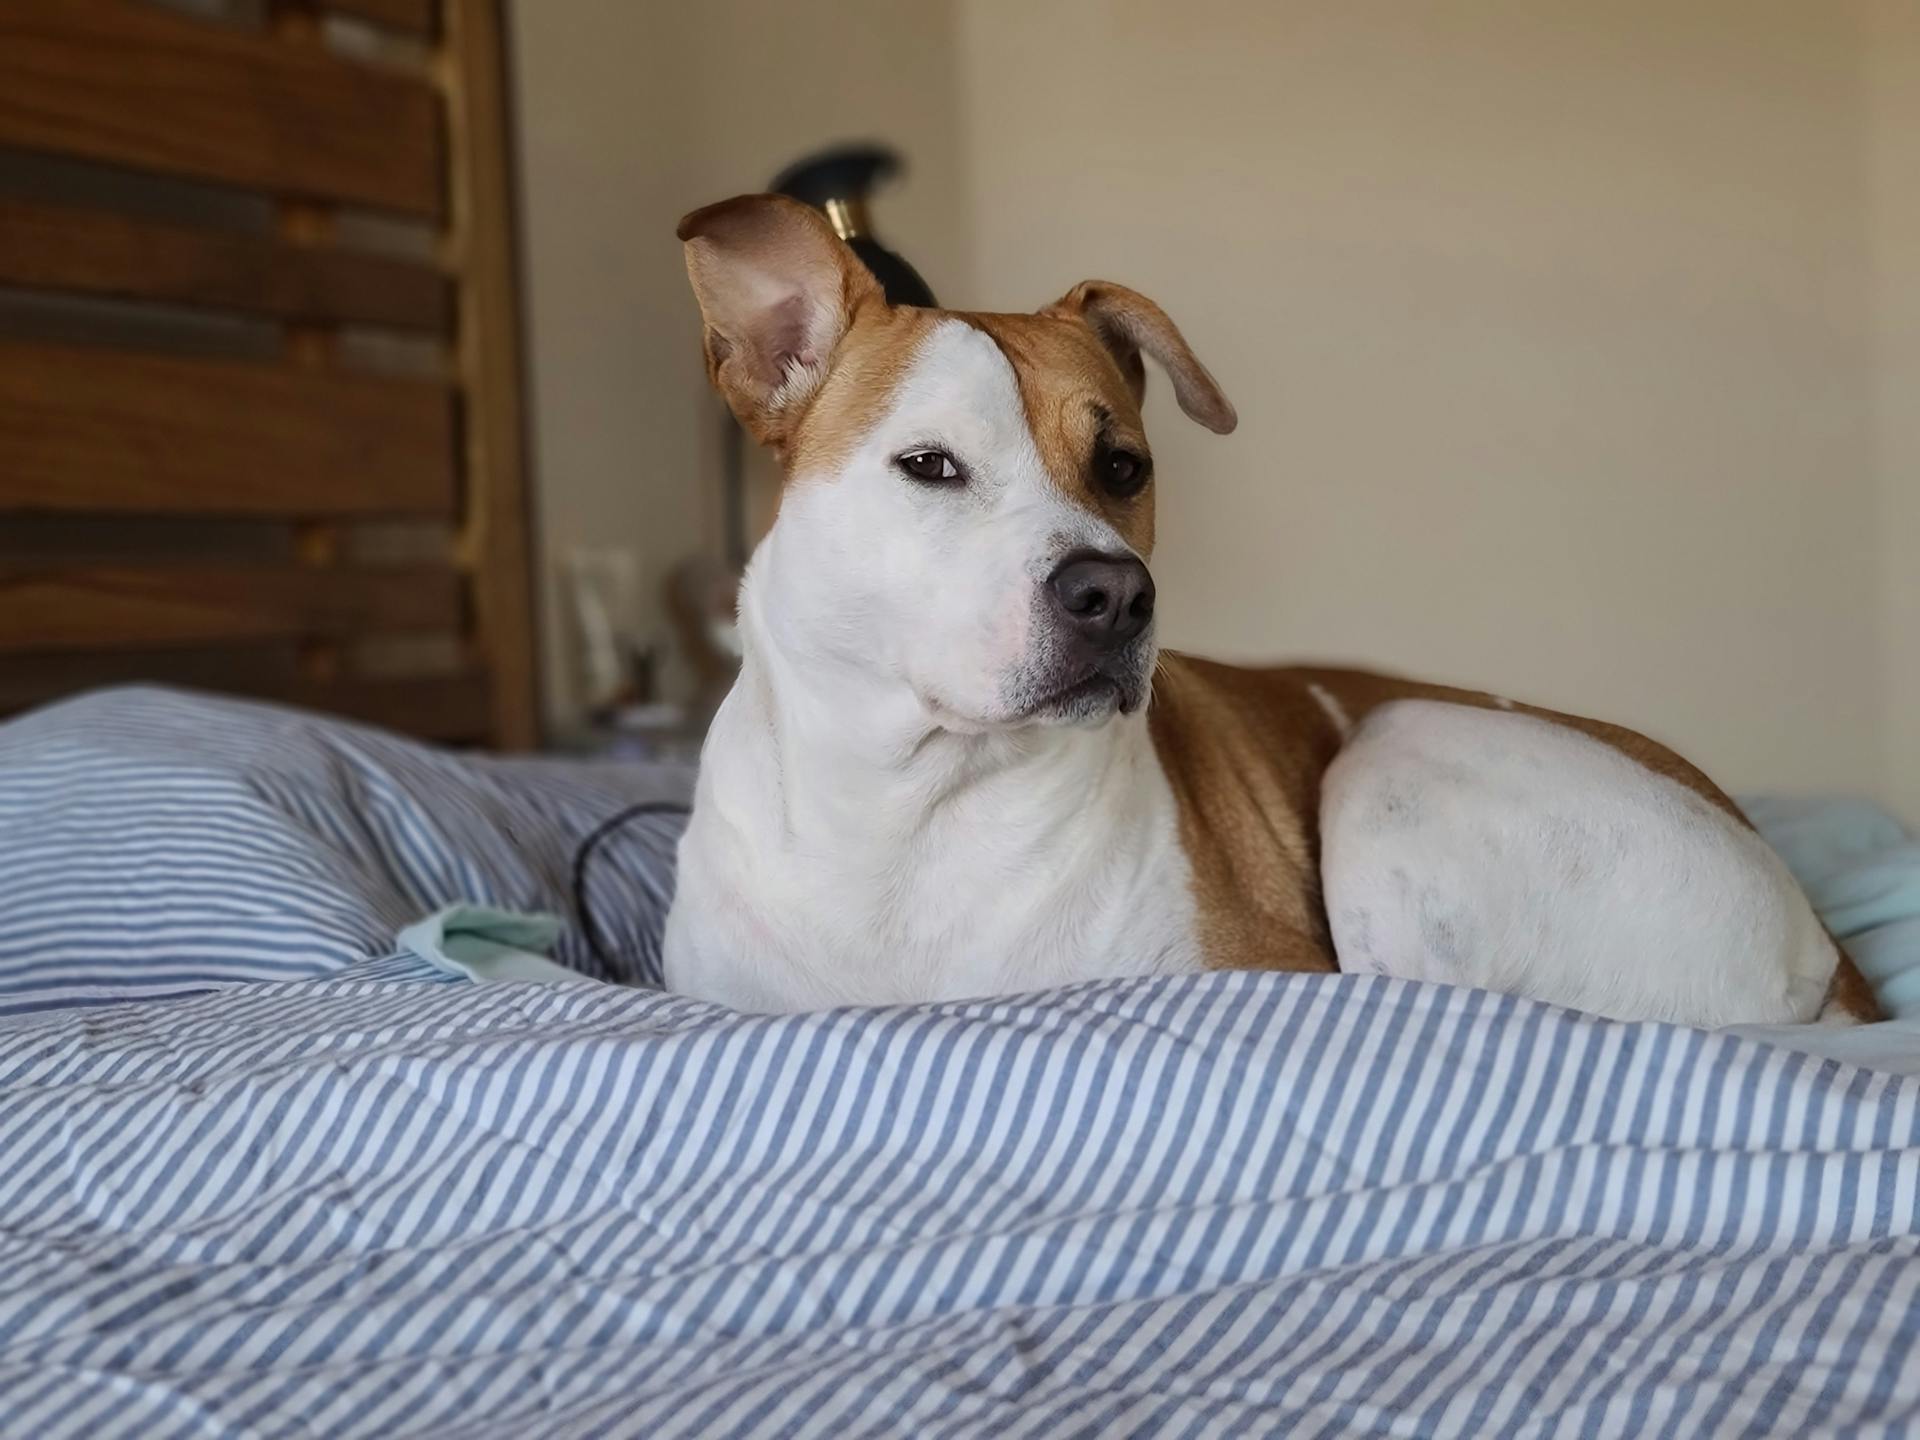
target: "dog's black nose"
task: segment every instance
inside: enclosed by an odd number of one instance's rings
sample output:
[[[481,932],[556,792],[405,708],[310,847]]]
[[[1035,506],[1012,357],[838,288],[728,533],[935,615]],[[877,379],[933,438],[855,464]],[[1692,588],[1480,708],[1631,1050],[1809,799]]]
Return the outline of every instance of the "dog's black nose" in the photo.
[[[1145,564],[1136,557],[1093,554],[1069,558],[1050,577],[1049,584],[1062,618],[1080,637],[1101,652],[1116,649],[1140,635],[1151,621],[1155,599],[1155,586]]]

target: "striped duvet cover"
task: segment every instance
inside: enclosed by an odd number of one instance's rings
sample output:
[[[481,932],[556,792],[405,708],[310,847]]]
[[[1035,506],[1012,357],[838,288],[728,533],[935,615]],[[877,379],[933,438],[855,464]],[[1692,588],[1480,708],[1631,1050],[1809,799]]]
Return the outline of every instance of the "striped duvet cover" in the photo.
[[[0,728],[0,966],[13,1014],[0,1022],[0,1436],[1857,1435],[1920,1431],[1920,1079],[1729,1034],[1602,1022],[1501,996],[1368,978],[1239,975],[1103,984],[985,1003],[752,1018],[604,980],[646,981],[672,836],[640,829],[606,860],[595,908],[615,939],[615,972],[558,985],[468,985],[389,954],[393,930],[448,900],[562,909],[570,845],[613,807],[685,784],[670,774],[456,760],[352,728],[150,691],[89,699]]]

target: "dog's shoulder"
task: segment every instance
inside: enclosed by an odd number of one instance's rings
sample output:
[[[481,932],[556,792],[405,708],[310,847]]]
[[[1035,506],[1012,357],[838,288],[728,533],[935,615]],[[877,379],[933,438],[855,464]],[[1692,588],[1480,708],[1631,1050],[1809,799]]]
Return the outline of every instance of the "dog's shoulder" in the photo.
[[[1292,670],[1239,667],[1163,652],[1155,676],[1147,718],[1157,758],[1176,800],[1181,844],[1190,865],[1204,951],[1212,967],[1317,970],[1335,969],[1318,893],[1316,811],[1320,777],[1340,746],[1341,734],[1301,678]]]

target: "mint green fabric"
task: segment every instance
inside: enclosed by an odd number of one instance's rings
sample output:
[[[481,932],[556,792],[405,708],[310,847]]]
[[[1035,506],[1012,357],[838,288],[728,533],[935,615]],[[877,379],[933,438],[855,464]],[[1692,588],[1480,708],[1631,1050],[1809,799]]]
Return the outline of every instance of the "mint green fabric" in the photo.
[[[1742,802],[1749,816],[1802,884],[1817,912],[1859,966],[1889,1017],[1920,1023],[1920,842],[1893,815],[1865,800],[1773,797]]]
[[[452,904],[401,931],[396,938],[398,948],[449,974],[477,981],[584,982],[587,978],[546,958],[565,927],[559,918],[550,914],[513,912],[480,905]]]
[[[1893,816],[1868,801],[1836,798],[1758,797],[1742,800],[1742,807],[1800,882],[1818,914],[1854,960],[1874,990],[1888,1020],[1874,1025],[1842,1027],[1742,1027],[1744,1033],[1829,1059],[1920,1075],[1920,843]]]

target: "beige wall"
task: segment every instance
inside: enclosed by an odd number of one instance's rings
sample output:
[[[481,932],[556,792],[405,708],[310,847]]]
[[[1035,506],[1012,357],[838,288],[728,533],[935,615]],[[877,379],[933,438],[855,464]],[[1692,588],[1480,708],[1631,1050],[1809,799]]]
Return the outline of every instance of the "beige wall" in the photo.
[[[1868,74],[1871,86],[1871,225],[1876,333],[1876,456],[1881,498],[1882,657],[1887,682],[1886,757],[1889,790],[1904,816],[1920,822],[1920,0],[1871,0]]]
[[[720,416],[700,368],[698,323],[673,231],[683,212],[726,195],[761,188],[785,163],[822,144],[883,134],[909,155],[913,172],[878,206],[888,233],[936,285],[968,268],[954,72],[942,59],[953,22],[945,0],[839,0],[824,24],[816,7],[779,0],[704,0],[698,5],[643,4],[630,0],[513,0],[515,77],[520,107],[523,202],[549,712],[564,719],[572,708],[573,680],[555,587],[556,563],[577,547],[627,547],[642,560],[642,630],[659,625],[659,587],[673,564],[695,549],[718,549]]]
[[[1138,285],[1167,305],[1239,404],[1242,429],[1224,442],[1183,423],[1162,390],[1151,408],[1162,494],[1160,590],[1172,640],[1222,654],[1349,656],[1612,716],[1678,742],[1737,786],[1877,788],[1883,782],[1883,653],[1876,621],[1879,515],[1868,404],[1868,278],[1864,261],[1861,50],[1854,6],[1797,0],[1309,0],[1259,5],[1213,0],[965,0],[963,45],[978,268],[995,302],[1032,305],[1091,273]]]
[[[938,3],[636,5],[620,0],[518,0],[539,460],[546,548],[630,543],[656,583],[673,559],[716,538],[715,430],[671,228],[683,208],[760,183],[787,157],[826,139],[885,134],[913,156],[915,176],[885,202],[886,229],[952,304],[1028,308],[1092,274],[1133,283],[1166,303],[1239,403],[1242,430],[1223,441],[1183,423],[1159,384],[1149,406],[1163,483],[1159,577],[1172,640],[1232,657],[1329,656],[1404,668],[1624,719],[1680,744],[1737,787],[1840,787],[1898,794],[1920,819],[1920,494],[1920,293],[1920,0],[942,0]]]

